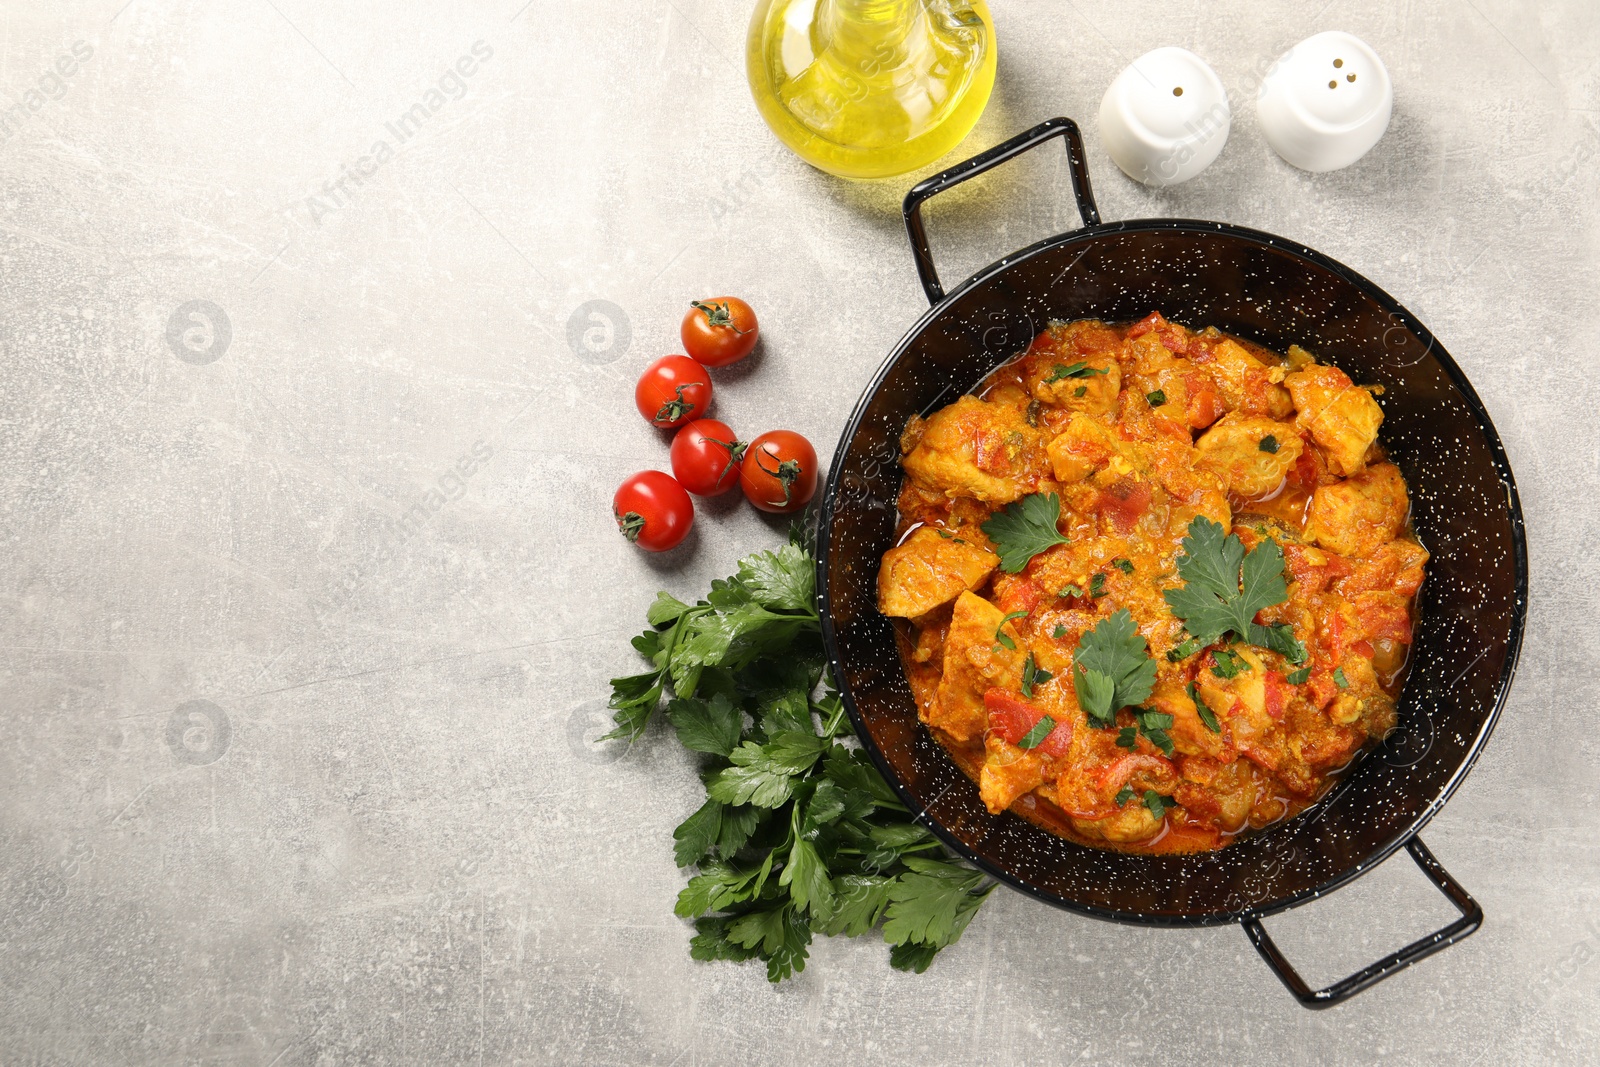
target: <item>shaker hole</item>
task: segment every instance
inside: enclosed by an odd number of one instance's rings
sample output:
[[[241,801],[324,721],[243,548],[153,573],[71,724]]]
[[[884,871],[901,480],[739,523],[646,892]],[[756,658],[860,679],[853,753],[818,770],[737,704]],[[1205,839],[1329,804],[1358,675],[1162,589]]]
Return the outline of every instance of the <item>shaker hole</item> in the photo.
[[[1183,94],[1183,89],[1180,85],[1180,87],[1174,87],[1173,92],[1174,97],[1181,97]]]
[[[1330,80],[1327,86],[1331,89],[1335,89],[1337,86],[1337,80]]]
[[[1352,83],[1356,81],[1356,73],[1351,73],[1346,76],[1347,81]]]
[[[1340,68],[1343,66],[1343,62],[1342,58],[1336,58],[1333,62],[1333,66],[1336,68]]]

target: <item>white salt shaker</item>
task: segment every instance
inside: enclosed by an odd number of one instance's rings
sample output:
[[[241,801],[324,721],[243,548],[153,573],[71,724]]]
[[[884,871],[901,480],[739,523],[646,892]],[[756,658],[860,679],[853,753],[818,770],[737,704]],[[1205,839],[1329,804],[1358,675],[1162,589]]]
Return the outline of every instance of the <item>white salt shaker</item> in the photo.
[[[1214,71],[1197,54],[1169,45],[1144,54],[1121,72],[1111,84],[1101,102],[1098,121],[1101,140],[1114,161],[1129,177],[1154,187],[1170,186],[1193,178],[1211,164],[1225,145],[1231,124],[1231,110],[1224,87]]]
[[[1368,152],[1385,133],[1392,114],[1393,88],[1386,68],[1370,47],[1349,33],[1331,30],[1309,37],[1281,56],[1262,82],[1256,107],[1264,135],[1275,151],[1292,166],[1320,173],[1349,166]]]

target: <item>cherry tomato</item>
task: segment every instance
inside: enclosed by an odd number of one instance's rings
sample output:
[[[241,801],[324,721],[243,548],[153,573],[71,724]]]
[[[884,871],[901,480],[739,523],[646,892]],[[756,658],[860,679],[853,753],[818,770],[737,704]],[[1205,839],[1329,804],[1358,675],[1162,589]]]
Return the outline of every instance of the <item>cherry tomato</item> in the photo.
[[[710,367],[726,366],[744,358],[754,349],[759,336],[759,326],[754,312],[746,302],[734,297],[717,297],[703,301],[693,301],[683,320],[680,333],[686,352],[704,365]]]
[[[740,463],[746,447],[726,424],[712,419],[700,419],[689,423],[677,432],[670,449],[673,474],[680,484],[690,493],[701,496],[715,496],[732,489],[739,481]]]
[[[804,507],[814,495],[817,481],[817,459],[814,449],[804,437],[792,431],[776,430],[761,435],[748,444],[741,466],[740,482],[747,499],[759,509],[776,513],[792,512]]]
[[[650,364],[641,376],[635,388],[636,405],[642,416],[659,428],[673,428],[707,414],[712,397],[712,384],[705,368],[694,360],[682,355],[669,355]]]
[[[688,533],[693,523],[694,513],[693,503],[684,488],[670,476],[660,471],[646,470],[626,479],[613,498],[613,512],[619,529],[629,541],[648,551],[656,552],[665,551],[678,545]]]

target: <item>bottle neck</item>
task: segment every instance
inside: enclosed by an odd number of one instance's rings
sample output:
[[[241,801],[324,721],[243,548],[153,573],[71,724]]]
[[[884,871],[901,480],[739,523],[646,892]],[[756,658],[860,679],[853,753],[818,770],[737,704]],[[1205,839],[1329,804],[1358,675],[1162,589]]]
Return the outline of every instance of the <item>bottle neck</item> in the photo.
[[[818,0],[817,17],[824,35],[838,46],[886,43],[891,46],[899,44],[910,32],[925,6],[925,0]]]

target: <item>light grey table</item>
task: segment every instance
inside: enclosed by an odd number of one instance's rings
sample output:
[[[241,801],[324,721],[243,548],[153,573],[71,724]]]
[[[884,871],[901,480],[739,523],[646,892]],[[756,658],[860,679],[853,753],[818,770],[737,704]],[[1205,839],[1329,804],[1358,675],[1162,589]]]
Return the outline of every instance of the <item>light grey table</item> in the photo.
[[[818,943],[801,978],[773,989],[756,968],[691,962],[668,834],[697,801],[689,761],[659,734],[627,753],[594,744],[607,676],[632,668],[628,639],[658,587],[690,596],[778,533],[745,507],[705,507],[690,547],[649,559],[616,536],[608,500],[623,475],[667,462],[664,442],[634,414],[630,386],[646,361],[676,348],[677,318],[689,297],[733,290],[759,308],[766,342],[758,360],[719,379],[718,411],[739,429],[797,428],[828,454],[867,375],[923,306],[895,208],[910,180],[850,186],[806,168],[773,141],[748,102],[741,55],[749,4],[722,0],[403,2],[100,0],[45,5],[7,0],[0,15],[0,660],[0,1058],[8,1063],[659,1063],[1576,1064],[1600,1059],[1600,819],[1596,805],[1600,492],[1600,222],[1594,177],[1600,150],[1600,15],[1589,1],[1423,0],[1407,5],[999,1],[1000,86],[969,150],[1059,113],[1084,121],[1100,207],[1108,218],[1179,215],[1232,221],[1301,239],[1364,272],[1416,311],[1467,369],[1506,439],[1527,511],[1533,571],[1526,653],[1505,716],[1474,773],[1425,837],[1488,912],[1482,932],[1336,1010],[1315,1015],[1296,1007],[1236,930],[1154,931],[1083,920],[1002,890],[926,976],[892,973],[881,942]],[[1328,27],[1355,31],[1390,65],[1399,100],[1389,135],[1355,168],[1315,177],[1281,164],[1256,130],[1248,89],[1274,55]],[[1129,183],[1101,153],[1092,121],[1103,89],[1125,60],[1165,42],[1198,50],[1240,97],[1232,137],[1218,163],[1193,183],[1160,194]],[[1448,918],[1448,906],[1403,858],[1317,904],[1268,922],[1314,980],[1354,969]],[[1074,223],[1060,164],[1029,160],[947,199],[931,222],[947,279]],[[575,314],[596,299],[614,305],[609,346],[569,342]]]

